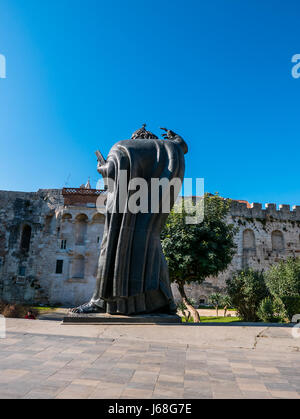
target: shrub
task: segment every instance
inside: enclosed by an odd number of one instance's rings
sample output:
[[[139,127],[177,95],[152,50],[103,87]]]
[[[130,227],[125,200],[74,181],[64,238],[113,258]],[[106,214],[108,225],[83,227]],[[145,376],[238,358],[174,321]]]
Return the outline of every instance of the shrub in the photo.
[[[266,297],[268,298],[263,299],[260,304],[258,309],[257,314],[260,319],[265,322],[270,323],[284,322],[285,320],[285,311],[281,301],[279,300],[275,300],[275,299],[271,297]]]
[[[263,299],[269,296],[269,293],[265,283],[264,275],[260,272],[249,269],[248,270],[242,271],[233,276],[233,278],[227,281],[227,292],[231,300],[233,306],[236,307],[238,315],[242,320],[255,322],[259,320],[257,313],[260,304]]]
[[[0,313],[1,315],[4,309],[7,304],[0,300]]]
[[[285,309],[286,315],[288,317],[289,321],[292,321],[293,316],[296,314],[300,314],[300,296],[284,296],[280,298],[283,304]]]
[[[23,311],[21,307],[19,305],[13,304],[9,304],[5,306],[2,313],[6,318],[21,318],[25,316],[25,313],[23,316]]]
[[[266,279],[266,283],[269,290],[271,294],[275,297],[280,298],[283,296],[300,296],[300,259],[289,258],[285,261],[282,261],[272,266],[265,275]]]
[[[0,314],[7,318],[25,318],[26,315],[28,311],[31,311],[35,317],[37,317],[39,313],[39,311],[30,307],[19,304],[7,304],[3,302],[0,302]]]
[[[268,288],[274,299],[280,301],[284,309],[286,317],[291,321],[294,314],[300,314],[300,259],[289,258],[285,261],[282,261],[277,264],[272,266],[266,274],[266,283]]]

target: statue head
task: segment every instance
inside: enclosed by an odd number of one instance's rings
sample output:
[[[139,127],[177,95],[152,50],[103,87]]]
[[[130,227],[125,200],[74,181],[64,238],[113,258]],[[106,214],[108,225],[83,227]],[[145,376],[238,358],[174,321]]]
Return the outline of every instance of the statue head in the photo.
[[[154,134],[149,131],[146,130],[146,124],[143,124],[142,128],[139,129],[132,134],[131,139],[158,139],[158,137]]]

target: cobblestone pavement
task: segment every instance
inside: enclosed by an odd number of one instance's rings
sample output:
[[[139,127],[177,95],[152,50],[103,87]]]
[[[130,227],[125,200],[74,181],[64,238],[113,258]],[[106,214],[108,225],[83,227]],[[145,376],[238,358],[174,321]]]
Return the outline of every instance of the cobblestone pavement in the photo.
[[[56,321],[31,321],[7,319],[7,339],[0,339],[0,398],[100,398],[124,399],[129,398],[170,398],[174,399],[189,398],[300,398],[300,339],[294,339],[291,335],[291,328],[260,326],[214,326],[198,325],[140,326],[62,325]]]

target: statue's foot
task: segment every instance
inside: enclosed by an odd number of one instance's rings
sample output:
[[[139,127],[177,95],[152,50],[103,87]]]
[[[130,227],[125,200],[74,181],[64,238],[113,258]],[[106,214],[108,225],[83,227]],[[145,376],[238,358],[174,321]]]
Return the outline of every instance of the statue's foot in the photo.
[[[71,309],[70,312],[73,313],[77,313],[81,314],[81,313],[85,314],[96,313],[102,313],[106,311],[103,309],[91,302],[89,302],[87,303],[82,305],[76,308]]]

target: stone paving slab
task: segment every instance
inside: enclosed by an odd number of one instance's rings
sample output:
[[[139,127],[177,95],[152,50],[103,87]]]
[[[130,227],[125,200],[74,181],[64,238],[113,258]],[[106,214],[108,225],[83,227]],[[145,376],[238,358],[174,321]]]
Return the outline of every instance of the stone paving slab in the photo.
[[[290,328],[273,328],[269,326],[236,327],[192,326],[187,325],[153,326],[62,325],[57,321],[33,321],[13,319],[7,319],[7,339],[0,339],[0,398],[49,399],[108,399],[143,399],[162,398],[175,399],[194,398],[199,399],[226,398],[300,398],[300,341],[292,337]]]

